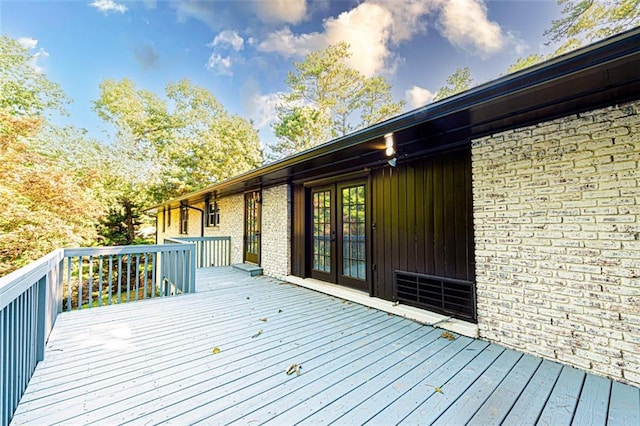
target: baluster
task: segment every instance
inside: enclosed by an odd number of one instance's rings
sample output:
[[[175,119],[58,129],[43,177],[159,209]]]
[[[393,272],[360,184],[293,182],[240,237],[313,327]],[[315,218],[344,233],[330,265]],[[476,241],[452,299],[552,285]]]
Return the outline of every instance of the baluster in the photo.
[[[72,309],[72,287],[71,283],[72,279],[72,259],[73,258],[69,257],[67,259],[68,263],[67,274],[67,311],[71,311]]]
[[[113,255],[109,255],[108,279],[108,299],[107,304],[110,305],[112,304],[112,299],[113,269]]]
[[[99,277],[98,298],[98,306],[100,307],[102,306],[103,292],[103,257],[101,254],[99,257],[99,273],[98,271]]]
[[[140,276],[139,274],[140,254],[136,254],[135,257],[135,300],[137,301],[139,298],[139,290],[140,284],[139,280]]]
[[[78,284],[79,282],[78,289],[78,302],[77,309],[80,310],[82,309],[82,289],[83,285],[82,280],[83,260],[83,256],[78,256]]]
[[[88,276],[89,274],[88,281],[88,292],[87,296],[88,300],[88,308],[91,308],[92,302],[92,294],[93,272],[93,255],[89,255],[89,267]]]

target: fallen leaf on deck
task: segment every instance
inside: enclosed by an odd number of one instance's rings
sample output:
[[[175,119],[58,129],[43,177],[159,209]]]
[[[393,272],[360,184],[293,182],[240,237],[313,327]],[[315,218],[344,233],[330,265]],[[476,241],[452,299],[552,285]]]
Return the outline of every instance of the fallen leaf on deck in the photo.
[[[297,364],[294,363],[290,365],[285,371],[286,374],[289,375],[293,374],[293,371],[294,373],[297,367]]]
[[[263,330],[261,328],[257,333],[252,336],[252,338],[256,338],[261,335]]]
[[[266,316],[265,318],[260,318],[259,320],[263,322],[266,322],[267,320]]]
[[[444,332],[442,332],[441,337],[443,338],[447,338],[449,340],[455,340],[455,336],[450,332],[446,331]]]
[[[246,297],[246,300],[250,300],[250,297]]]
[[[435,391],[436,393],[440,393],[443,394],[442,389],[439,387],[435,387]]]
[[[295,363],[292,363],[285,371],[285,372],[287,375],[291,375],[296,372],[296,376],[300,376],[301,372],[302,366]]]
[[[220,353],[220,349],[218,347],[214,347],[212,351],[213,354],[215,355],[219,353]]]
[[[281,313],[284,312],[280,309],[278,309],[277,313]]]

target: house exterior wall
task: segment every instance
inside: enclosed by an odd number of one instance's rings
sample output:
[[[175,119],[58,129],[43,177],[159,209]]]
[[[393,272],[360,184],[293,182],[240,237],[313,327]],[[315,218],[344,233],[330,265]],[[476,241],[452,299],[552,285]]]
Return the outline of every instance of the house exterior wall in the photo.
[[[472,157],[478,321],[480,337],[640,386],[640,101],[571,116],[474,140],[472,144]]]
[[[212,227],[205,227],[204,236],[227,236],[231,237],[231,264],[243,262],[244,217],[244,197],[243,193],[224,197],[218,199],[218,206],[220,213],[220,222],[218,226]]]
[[[261,264],[264,274],[270,276],[282,279],[291,273],[291,191],[289,185],[281,185],[262,190],[262,203]]]

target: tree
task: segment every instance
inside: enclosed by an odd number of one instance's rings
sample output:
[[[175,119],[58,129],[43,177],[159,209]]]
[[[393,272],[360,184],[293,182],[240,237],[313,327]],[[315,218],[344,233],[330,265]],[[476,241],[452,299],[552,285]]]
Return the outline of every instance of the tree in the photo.
[[[552,21],[551,26],[544,34],[548,38],[549,42],[568,43],[578,46],[608,37],[639,25],[640,21],[640,0],[558,0],[558,5],[563,6],[562,17]]]
[[[507,69],[508,74],[552,58],[569,51],[574,50],[584,45],[616,34],[640,25],[640,0],[558,0],[558,4],[563,7],[560,18],[552,21],[550,28],[546,30],[544,34],[547,39],[547,45],[553,44],[557,46],[553,52],[545,55],[533,54],[525,58],[520,58]]]
[[[33,58],[26,48],[22,47],[17,41],[3,34],[0,38],[0,108],[4,113],[14,117],[20,116],[37,117],[48,111],[54,110],[64,114],[64,105],[68,100],[59,85],[47,79],[45,75],[35,71],[31,64]]]
[[[279,140],[272,148],[274,152],[284,155],[292,154],[303,149],[307,149],[358,129],[376,123],[399,113],[404,105],[404,101],[394,102],[391,95],[391,87],[383,77],[366,77],[358,71],[347,66],[345,60],[351,56],[348,43],[342,42],[320,51],[310,53],[301,63],[294,63],[295,72],[288,72],[286,82],[291,91],[282,96],[282,101],[277,107],[278,120],[274,126],[274,131]]]
[[[37,138],[43,120],[14,116],[0,109],[0,121],[2,125],[2,131],[0,135],[0,213],[0,276],[24,265],[58,247],[89,244],[95,237],[95,221],[100,211],[100,206],[91,197],[91,181],[83,180],[40,153],[30,143]]]
[[[93,180],[82,178],[91,172],[65,168],[68,164],[59,160],[55,152],[47,152],[47,146],[61,145],[60,141],[55,143],[50,140],[57,136],[45,115],[52,109],[62,113],[66,97],[57,84],[50,81],[30,65],[31,55],[13,39],[2,35],[0,44],[0,275],[10,272],[49,252],[57,247],[89,244],[95,238],[95,223],[100,211],[100,205],[92,199]]]
[[[262,160],[259,138],[251,123],[229,114],[209,91],[186,80],[166,85],[166,100],[151,92],[137,88],[131,80],[124,79],[120,81],[106,80],[100,85],[100,98],[94,104],[94,108],[100,117],[115,126],[120,144],[129,144],[127,150],[134,151],[134,156],[141,165],[136,171],[145,171],[148,177],[145,181],[157,201],[189,192],[260,165]]]
[[[433,101],[440,100],[454,95],[469,89],[474,81],[470,76],[470,72],[469,67],[455,69],[457,70],[445,80],[447,85],[440,88],[434,96]]]
[[[106,80],[100,84],[100,98],[94,102],[94,108],[100,118],[114,125],[117,135],[112,154],[103,168],[107,172],[105,192],[111,194],[109,214],[100,229],[105,238],[130,243],[135,240],[135,231],[141,215],[140,208],[193,191],[259,166],[263,160],[258,134],[251,123],[237,116],[229,114],[211,92],[186,80],[167,84],[164,99],[150,91],[137,88],[134,82],[128,79],[118,81]]]

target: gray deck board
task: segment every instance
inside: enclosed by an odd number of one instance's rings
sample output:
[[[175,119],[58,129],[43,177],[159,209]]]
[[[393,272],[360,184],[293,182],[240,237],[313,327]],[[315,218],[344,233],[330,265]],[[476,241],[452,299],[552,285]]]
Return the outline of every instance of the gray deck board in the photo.
[[[229,424],[421,424],[583,424],[640,424],[640,389],[481,341],[457,335],[453,341],[442,337],[440,330],[266,277],[249,277],[228,267],[198,270],[198,293],[61,314],[48,342],[45,361],[39,364],[14,417],[13,424]],[[302,365],[301,376],[284,374],[291,362]]]

